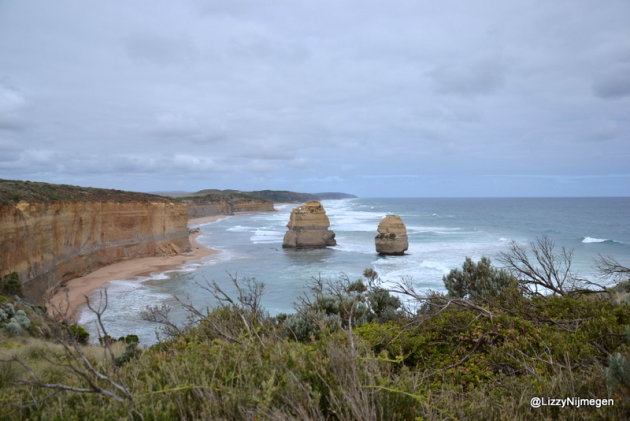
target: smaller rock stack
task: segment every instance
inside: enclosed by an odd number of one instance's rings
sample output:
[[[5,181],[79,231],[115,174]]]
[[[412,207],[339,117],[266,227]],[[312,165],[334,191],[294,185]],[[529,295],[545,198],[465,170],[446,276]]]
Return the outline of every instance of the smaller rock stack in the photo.
[[[322,248],[336,245],[335,237],[335,233],[328,229],[330,222],[321,203],[317,201],[310,201],[303,205],[295,208],[291,212],[289,223],[286,225],[289,229],[285,234],[283,244],[283,248]]]
[[[375,238],[376,251],[382,255],[403,255],[408,248],[408,240],[406,227],[401,218],[397,215],[387,215],[378,225],[378,234]]]

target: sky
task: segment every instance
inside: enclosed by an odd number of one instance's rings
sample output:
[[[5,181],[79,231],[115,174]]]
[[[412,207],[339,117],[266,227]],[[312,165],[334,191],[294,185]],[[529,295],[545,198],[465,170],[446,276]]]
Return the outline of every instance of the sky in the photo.
[[[277,189],[307,192],[340,191],[373,197],[630,196],[630,2],[626,0],[433,0],[134,0],[0,0],[0,178],[29,180],[140,191],[194,191],[206,188]]]

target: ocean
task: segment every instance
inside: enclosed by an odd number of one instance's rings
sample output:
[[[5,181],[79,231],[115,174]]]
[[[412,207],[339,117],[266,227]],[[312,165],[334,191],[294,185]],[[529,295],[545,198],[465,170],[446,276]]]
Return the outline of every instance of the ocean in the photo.
[[[142,320],[141,313],[147,306],[167,304],[172,307],[171,316],[177,323],[184,323],[187,315],[174,297],[203,309],[213,305],[212,297],[202,287],[209,282],[216,282],[228,291],[234,291],[229,277],[253,278],[265,284],[263,303],[269,314],[293,311],[294,304],[300,295],[306,292],[308,283],[315,277],[334,279],[344,275],[357,280],[367,267],[376,270],[383,280],[391,282],[409,280],[420,290],[443,291],[442,277],[451,269],[460,267],[466,257],[478,259],[485,255],[498,265],[496,258],[513,240],[523,245],[544,235],[554,240],[557,246],[574,249],[573,272],[588,279],[596,279],[595,260],[599,254],[613,257],[630,267],[630,198],[359,198],[323,201],[338,243],[335,247],[313,250],[282,249],[282,242],[291,209],[296,205],[277,206],[279,212],[230,216],[215,222],[201,225],[200,243],[220,251],[201,262],[142,278],[115,280],[108,284],[109,303],[104,319],[109,335],[116,337],[128,334],[137,334],[143,344],[156,343],[156,325]],[[387,214],[399,214],[407,226],[410,246],[406,255],[382,257],[375,254],[374,239],[379,221]],[[94,315],[84,309],[79,314],[79,323],[87,327],[93,339],[97,337]]]

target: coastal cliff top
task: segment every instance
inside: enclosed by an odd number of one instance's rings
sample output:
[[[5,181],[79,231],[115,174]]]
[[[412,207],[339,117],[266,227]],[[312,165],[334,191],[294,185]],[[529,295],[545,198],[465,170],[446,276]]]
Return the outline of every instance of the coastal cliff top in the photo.
[[[285,203],[303,203],[314,200],[353,198],[358,197],[351,194],[335,192],[313,193],[304,193],[280,190],[268,190],[250,191],[230,190],[207,189],[192,193],[175,192],[171,193],[159,193],[165,196],[186,200],[194,200],[202,197],[206,199],[217,200],[221,200],[226,198],[245,199],[256,199],[266,201]]]
[[[164,197],[151,194],[116,190],[47,183],[16,180],[10,180],[0,179],[0,204],[15,204],[22,200],[46,202],[55,201],[97,201],[120,202],[172,202],[172,200]]]
[[[271,201],[266,199],[254,196],[243,192],[232,190],[217,190],[209,189],[181,196],[179,195],[174,197],[174,200],[183,202],[199,204],[219,202],[237,203],[250,202],[267,202],[271,203]]]

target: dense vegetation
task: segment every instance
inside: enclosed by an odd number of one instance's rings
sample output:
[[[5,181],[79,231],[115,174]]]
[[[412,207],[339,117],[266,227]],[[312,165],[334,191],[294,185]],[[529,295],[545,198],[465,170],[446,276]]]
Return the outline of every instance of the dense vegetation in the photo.
[[[199,198],[205,198],[216,201],[227,200],[250,200],[254,199],[274,202],[279,203],[302,203],[313,200],[352,198],[357,196],[344,193],[329,192],[325,193],[303,193],[288,191],[269,190],[251,191],[206,189],[190,194],[172,194],[171,196],[181,199],[188,200],[199,200]]]
[[[26,181],[0,179],[0,204],[15,204],[22,200],[31,201],[44,201],[44,202],[65,200],[72,201],[99,201],[122,202],[166,202],[171,200],[164,197],[144,193],[140,193],[117,190],[94,188]]]
[[[256,191],[248,192],[248,194],[258,197],[267,199],[279,203],[301,203],[313,200],[338,199],[349,198],[354,198],[355,196],[350,194],[333,192],[321,193],[300,193],[288,191],[263,190],[261,191]]]
[[[627,419],[630,411],[630,308],[626,302],[630,288],[630,281],[621,282],[615,289],[594,294],[574,293],[577,289],[540,294],[529,288],[526,281],[492,265],[488,258],[478,262],[469,261],[443,278],[449,293],[420,295],[407,283],[386,289],[375,271],[366,270],[362,279],[314,280],[293,314],[270,317],[261,307],[262,286],[251,280],[234,281],[232,292],[214,283],[205,288],[217,305],[206,311],[187,306],[193,322],[184,328],[169,323],[167,307],[147,308],[146,319],[162,323],[168,339],[141,352],[133,342],[104,336],[100,346],[81,346],[71,336],[33,328],[44,323],[34,309],[19,301],[12,305],[34,319],[29,328],[19,336],[3,330],[0,357],[8,361],[0,366],[0,418],[42,420],[119,419],[168,420],[176,419],[269,420],[309,419],[318,420],[572,419]],[[614,399],[614,406],[530,407],[531,397]],[[40,338],[61,338],[55,344]]]
[[[195,204],[220,203],[224,203],[235,204],[251,202],[258,202],[265,201],[270,202],[269,200],[265,200],[242,192],[230,190],[204,190],[188,196],[183,196],[175,198],[174,200]]]

